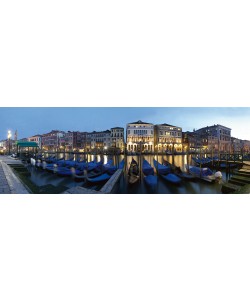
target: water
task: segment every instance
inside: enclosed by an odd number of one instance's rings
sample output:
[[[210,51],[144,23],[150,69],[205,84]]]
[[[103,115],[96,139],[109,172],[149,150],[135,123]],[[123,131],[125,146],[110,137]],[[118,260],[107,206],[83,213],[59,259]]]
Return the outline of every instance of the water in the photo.
[[[140,164],[140,156],[127,156],[127,162],[124,173],[118,185],[116,193],[125,194],[146,194],[150,193],[169,194],[214,194],[221,193],[221,189],[222,183],[227,181],[229,178],[225,171],[221,170],[222,174],[222,180],[218,183],[211,183],[199,180],[195,181],[191,181],[183,180],[180,185],[175,185],[165,181],[161,178],[158,178],[158,183],[156,189],[150,189],[144,182],[142,177],[139,182],[133,185],[129,185],[127,182],[127,171],[133,157]],[[82,186],[93,189],[99,190],[103,185],[94,186],[81,182],[76,182],[70,177],[61,177],[43,170],[31,168],[31,179],[36,185],[41,186],[48,184],[51,184],[55,186],[63,185],[69,188],[77,186]],[[175,165],[180,167],[184,172],[187,161],[191,166],[192,164],[191,156],[183,155],[177,155],[173,157],[169,155],[168,156],[156,155],[144,155],[145,159],[153,166],[153,159],[155,159],[162,163],[163,159],[169,161],[171,164],[174,160]],[[64,157],[67,159],[74,157],[74,159],[81,159],[79,160],[88,159],[89,162],[96,158],[99,162],[102,158],[105,164],[110,158],[113,158],[114,164],[118,167],[120,161],[125,157],[122,155],[117,156],[99,155],[89,155],[79,154],[69,155],[71,154],[58,153],[57,155],[58,159]]]

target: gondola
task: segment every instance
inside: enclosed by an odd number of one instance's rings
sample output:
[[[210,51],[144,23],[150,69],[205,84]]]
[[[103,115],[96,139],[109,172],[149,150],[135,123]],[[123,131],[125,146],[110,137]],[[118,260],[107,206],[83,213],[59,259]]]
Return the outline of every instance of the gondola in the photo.
[[[154,170],[152,166],[151,166],[147,160],[143,159],[142,171],[144,175],[144,180],[145,182],[148,186],[153,188],[157,186],[157,176],[154,175]]]
[[[171,172],[171,168],[168,166],[164,166],[166,165],[161,164],[157,161],[154,158],[154,166],[157,171],[159,175],[165,175],[170,173]]]
[[[101,171],[103,165],[103,161],[97,162],[95,160],[88,163],[86,163],[86,167],[84,167],[88,170],[87,171],[99,170]]]
[[[181,178],[174,174],[172,173],[170,173],[166,175],[160,174],[161,178],[162,178],[167,181],[171,183],[177,184],[181,183]]]
[[[101,183],[107,181],[111,178],[111,175],[107,174],[108,173],[103,173],[103,174],[96,177],[91,178],[87,177],[86,176],[86,180],[90,183]]]
[[[105,171],[110,175],[114,174],[117,169],[117,167],[115,167],[113,163],[113,159],[110,159],[107,163],[103,165],[103,170]]]
[[[220,166],[219,164],[220,169],[233,168],[235,168],[239,167],[239,164],[235,163],[231,163],[229,162],[227,163],[220,163]]]
[[[189,168],[186,164],[186,169],[193,175],[196,177],[208,182],[213,182],[217,179],[216,178],[211,169],[207,168],[201,168],[194,166],[189,166]]]
[[[139,181],[139,167],[137,162],[132,158],[132,161],[129,168],[128,173],[128,180],[129,184],[134,184]]]
[[[142,170],[144,175],[146,176],[150,175],[154,175],[154,170],[153,168],[146,159],[143,159]]]
[[[149,187],[154,188],[157,186],[157,176],[153,175],[147,175],[149,176],[144,176],[144,180],[145,182]]]
[[[183,172],[180,167],[175,166],[174,164],[170,164],[168,161],[164,160],[163,159],[163,164],[167,166],[170,166],[171,170],[172,174],[173,173],[182,179],[187,180],[194,180],[196,177],[193,175],[187,172]]]
[[[95,170],[88,172],[85,170],[82,175],[74,174],[73,179],[74,177],[74,181],[78,182],[82,182],[86,180],[85,179],[87,180],[87,176],[89,178],[94,178],[99,176],[105,173],[105,172],[100,171],[96,170]]]
[[[118,169],[123,169],[125,164],[125,160],[123,158],[122,160],[119,164]]]
[[[192,159],[195,163],[197,166],[208,167],[212,165],[212,160],[211,158],[207,158],[203,157],[204,158],[198,158],[192,157]]]
[[[84,169],[80,167],[76,168],[72,167],[70,168],[64,167],[60,167],[62,168],[58,168],[57,172],[56,172],[58,176],[62,177],[66,177],[75,176],[75,175],[79,176],[83,175]]]
[[[154,161],[154,165],[157,170],[158,170],[158,174],[160,175],[162,179],[171,183],[178,184],[181,182],[181,178],[176,175],[172,173],[171,172],[171,168],[170,166],[166,166],[162,164],[161,164],[155,160]]]

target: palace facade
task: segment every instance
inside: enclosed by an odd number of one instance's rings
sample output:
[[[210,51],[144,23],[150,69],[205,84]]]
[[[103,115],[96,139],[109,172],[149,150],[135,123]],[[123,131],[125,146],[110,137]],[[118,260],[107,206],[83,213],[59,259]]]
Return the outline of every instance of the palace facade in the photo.
[[[168,151],[172,153],[175,152],[181,152],[182,150],[182,128],[180,127],[164,123],[165,124],[161,124],[155,125],[154,130],[155,133],[154,138],[155,143],[156,147],[158,150],[158,152],[164,152]]]
[[[130,152],[154,152],[154,125],[151,123],[144,122],[140,120],[139,121],[130,123],[128,123],[126,127],[127,147],[127,151]]]

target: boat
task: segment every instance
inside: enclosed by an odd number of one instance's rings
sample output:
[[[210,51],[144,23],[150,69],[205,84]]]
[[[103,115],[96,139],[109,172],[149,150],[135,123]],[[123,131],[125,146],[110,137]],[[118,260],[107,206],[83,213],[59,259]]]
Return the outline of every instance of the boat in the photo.
[[[94,178],[101,175],[105,173],[106,172],[95,170],[93,170],[89,172],[86,171],[88,170],[83,170],[83,173],[81,175],[75,174],[74,173],[73,179],[74,177],[74,181],[78,182],[82,182],[86,180],[84,179],[90,178]]]
[[[154,175],[154,169],[145,158],[144,160],[143,158],[142,171],[144,175],[144,180],[147,185],[152,188],[157,186],[157,176]]]
[[[66,177],[78,175],[77,176],[83,175],[84,170],[82,169],[84,168],[78,168],[70,167],[72,168],[63,167],[59,167],[56,171],[57,175],[61,177]]]
[[[110,179],[111,177],[112,176],[106,173],[102,173],[104,174],[91,178],[87,177],[86,178],[89,183],[101,183],[106,181]]]
[[[101,169],[103,165],[103,161],[97,162],[95,161],[96,160],[92,161],[88,163],[86,163],[86,167],[84,167],[88,170],[86,171],[99,170]]]
[[[125,160],[123,158],[122,160],[119,164],[118,169],[123,169],[125,164]]]
[[[146,159],[143,159],[142,170],[143,174],[146,176],[150,175],[154,175],[154,170],[153,168]]]
[[[66,164],[70,161],[66,161],[62,159],[58,160],[57,160],[53,163],[49,163],[49,164],[45,162],[43,162],[41,167],[44,169],[45,169],[49,172],[51,172],[52,173],[57,171],[55,170],[59,167],[64,167],[68,165]]]
[[[212,170],[206,167],[207,168],[201,168],[194,166],[189,166],[189,168],[186,164],[186,168],[190,173],[196,177],[208,182],[213,182],[217,179],[216,178],[213,173]]]
[[[165,180],[175,184],[179,184],[181,182],[181,178],[176,175],[172,173],[171,167],[169,165],[167,166],[163,164],[161,164],[155,160],[154,161],[154,165],[157,170],[158,170],[158,174]]]
[[[174,174],[172,173],[170,173],[166,175],[160,174],[161,178],[162,178],[167,181],[171,183],[178,184],[182,181],[181,178]]]
[[[103,170],[107,172],[107,173],[111,175],[114,174],[117,169],[114,165],[113,163],[113,159],[110,159],[107,163],[103,165]]]
[[[154,158],[154,166],[158,173],[158,174],[163,175],[165,175],[171,172],[171,168],[168,166],[164,166],[166,165],[161,164],[157,161]]]
[[[167,150],[166,152],[165,150],[165,154],[168,155],[172,155],[173,153],[172,152]]]
[[[236,163],[227,162],[229,163],[220,163],[219,167],[222,169],[231,168],[236,168],[240,165]]]
[[[198,167],[199,166],[205,167],[207,166],[211,166],[212,162],[212,159],[210,158],[204,158],[206,157],[200,158],[192,157],[192,159]]]
[[[164,160],[163,159],[163,164],[170,167],[172,172],[173,173],[179,177],[186,180],[191,180],[195,179],[195,176],[187,172],[183,172],[180,167],[173,165],[175,164],[170,164],[168,161]]]
[[[153,188],[157,186],[157,176],[153,175],[147,175],[149,176],[144,176],[144,180],[145,182],[148,186]]]
[[[129,184],[133,184],[137,182],[138,182],[139,178],[140,178],[139,173],[139,167],[137,162],[132,158],[128,172],[128,180]]]

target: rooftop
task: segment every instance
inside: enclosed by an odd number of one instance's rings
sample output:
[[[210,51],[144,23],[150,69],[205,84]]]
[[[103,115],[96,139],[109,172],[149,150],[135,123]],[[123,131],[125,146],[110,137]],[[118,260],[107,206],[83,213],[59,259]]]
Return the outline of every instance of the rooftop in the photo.
[[[94,131],[87,134],[94,134],[107,133],[111,133],[111,131],[110,130],[107,130],[103,131]]]
[[[218,124],[216,125],[215,123],[214,125],[203,127],[199,129],[196,130],[198,131],[199,130],[212,128],[221,127],[226,128],[224,129],[232,130],[232,129],[223,125]]]
[[[131,122],[127,124],[145,124],[154,125],[152,123],[142,122],[144,121],[139,120],[136,122]]]
[[[159,124],[156,126],[164,126],[177,127],[177,126],[172,125],[164,123],[163,124]]]

